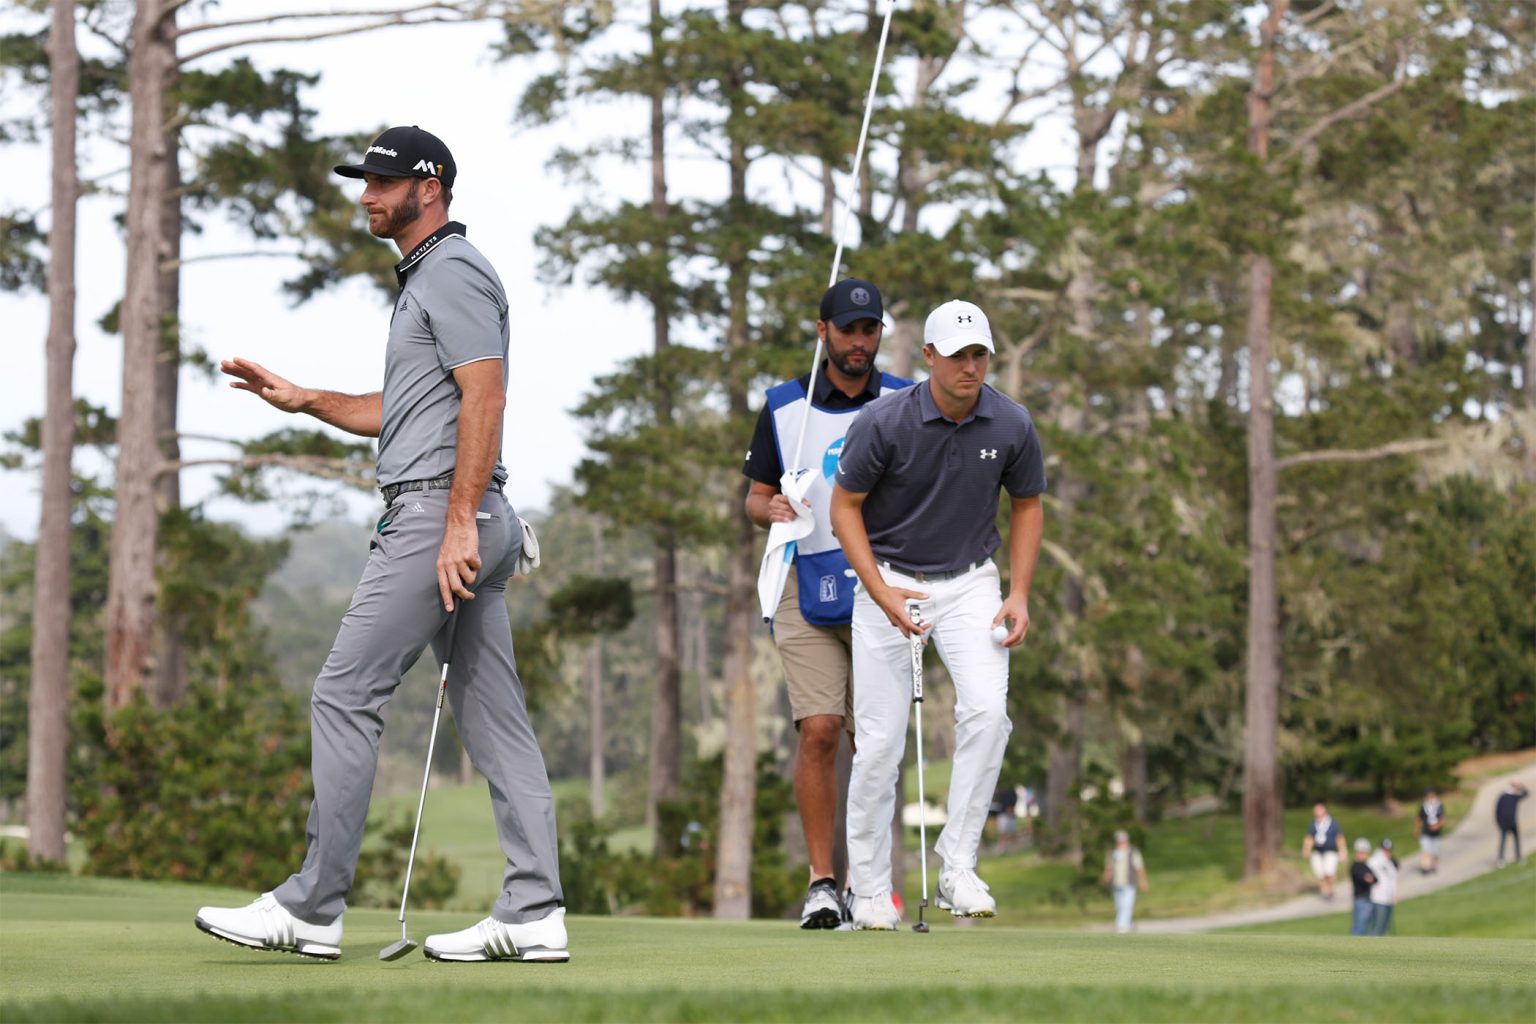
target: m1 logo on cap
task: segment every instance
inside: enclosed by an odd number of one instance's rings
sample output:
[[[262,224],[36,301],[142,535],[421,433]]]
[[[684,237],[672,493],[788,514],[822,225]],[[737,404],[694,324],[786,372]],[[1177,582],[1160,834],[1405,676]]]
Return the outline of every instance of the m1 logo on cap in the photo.
[[[858,306],[865,306],[869,304],[871,300],[871,296],[867,289],[860,287],[856,287],[849,292],[851,301]]]
[[[414,165],[413,170],[420,171],[433,176],[440,176],[442,173],[442,165],[435,165],[425,159],[421,159]]]

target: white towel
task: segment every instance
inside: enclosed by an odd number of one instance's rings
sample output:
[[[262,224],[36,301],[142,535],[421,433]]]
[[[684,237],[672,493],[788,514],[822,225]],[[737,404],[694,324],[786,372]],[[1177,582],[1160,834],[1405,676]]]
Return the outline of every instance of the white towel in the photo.
[[[789,568],[795,556],[797,542],[810,534],[816,528],[813,512],[804,502],[804,491],[810,480],[809,469],[787,471],[780,479],[781,490],[797,515],[793,522],[774,522],[769,529],[767,545],[760,568],[758,590],[762,615],[765,622],[771,622],[782,596]]]

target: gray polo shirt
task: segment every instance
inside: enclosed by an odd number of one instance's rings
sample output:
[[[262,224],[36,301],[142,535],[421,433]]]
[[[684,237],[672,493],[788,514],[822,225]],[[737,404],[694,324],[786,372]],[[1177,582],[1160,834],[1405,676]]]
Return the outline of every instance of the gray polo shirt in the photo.
[[[1016,499],[1041,494],[1047,485],[1039,440],[1028,411],[985,383],[969,416],[959,425],[945,418],[936,406],[927,381],[913,387],[885,394],[865,407],[848,432],[838,466],[837,483],[845,491],[868,494],[863,505],[864,523],[876,558],[923,572],[947,572],[989,558],[1002,542],[997,527],[999,487]]]
[[[485,257],[466,240],[464,224],[449,222],[422,242],[395,267],[401,291],[395,305],[386,353],[377,470],[378,485],[439,477],[454,471],[461,392],[451,372],[459,366],[486,359],[501,360],[504,389],[508,378],[509,321],[507,300],[500,279]],[[508,475],[498,456],[493,482],[503,484]]]

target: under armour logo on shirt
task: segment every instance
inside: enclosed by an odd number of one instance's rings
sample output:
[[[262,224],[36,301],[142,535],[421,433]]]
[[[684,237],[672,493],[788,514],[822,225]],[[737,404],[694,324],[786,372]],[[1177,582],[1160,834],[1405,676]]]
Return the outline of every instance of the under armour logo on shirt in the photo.
[[[996,459],[998,456],[998,450],[994,448],[990,449],[982,448],[980,451],[980,458],[984,460],[987,459]]]

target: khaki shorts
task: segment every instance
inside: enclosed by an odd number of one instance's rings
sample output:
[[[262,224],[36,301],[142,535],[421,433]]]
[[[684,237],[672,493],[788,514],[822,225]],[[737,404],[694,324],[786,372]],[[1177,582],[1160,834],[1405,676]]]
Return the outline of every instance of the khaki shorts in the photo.
[[[773,624],[773,635],[785,672],[792,715],[797,727],[802,719],[819,715],[841,716],[847,733],[854,733],[852,691],[851,625],[819,626],[806,622],[799,606],[796,570],[791,566]]]
[[[1338,876],[1339,854],[1331,850],[1326,852],[1318,851],[1313,852],[1310,857],[1310,865],[1315,877],[1320,879],[1324,877],[1332,878]]]

